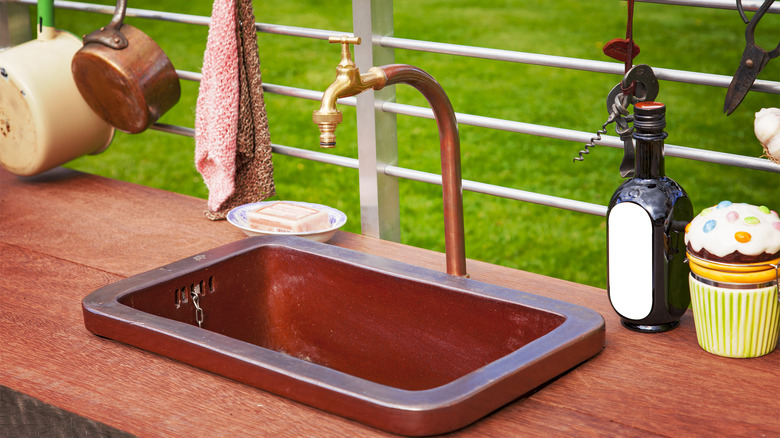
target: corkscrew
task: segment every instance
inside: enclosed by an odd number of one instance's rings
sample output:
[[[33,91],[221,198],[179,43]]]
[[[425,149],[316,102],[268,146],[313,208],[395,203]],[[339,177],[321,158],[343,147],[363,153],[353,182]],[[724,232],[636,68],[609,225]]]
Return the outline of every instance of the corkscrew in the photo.
[[[625,74],[623,80],[614,87],[607,96],[606,102],[608,117],[606,121],[585,146],[572,161],[584,161],[584,155],[590,154],[590,149],[596,146],[596,142],[601,141],[603,135],[608,132],[607,128],[612,122],[616,124],[615,130],[620,137],[624,144],[624,159],[620,167],[622,177],[630,176],[633,171],[634,148],[631,136],[633,129],[631,125],[634,119],[629,110],[630,105],[645,101],[652,101],[657,97],[659,90],[658,81],[652,69],[648,65],[641,64],[633,67]]]
[[[616,129],[617,132],[620,127],[627,127],[630,120],[625,117],[631,117],[627,108],[629,103],[628,96],[622,93],[622,84],[618,83],[609,93],[607,99],[607,107],[608,117],[606,121],[585,146],[585,149],[579,151],[579,156],[574,158],[574,161],[584,161],[584,155],[590,154],[590,148],[595,147],[597,142],[601,140],[603,135],[608,133],[607,127],[611,124],[619,121],[620,125]]]

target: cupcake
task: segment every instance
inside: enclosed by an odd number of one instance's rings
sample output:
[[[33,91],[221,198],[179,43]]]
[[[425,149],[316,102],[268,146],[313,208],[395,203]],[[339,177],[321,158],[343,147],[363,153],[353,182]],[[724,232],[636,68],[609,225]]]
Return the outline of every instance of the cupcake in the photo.
[[[728,357],[756,357],[772,352],[776,348],[780,326],[780,308],[778,301],[778,264],[780,260],[780,216],[767,207],[725,201],[705,209],[686,226],[685,240],[691,272],[689,281],[691,290],[691,302],[698,341],[701,347],[711,353]]]

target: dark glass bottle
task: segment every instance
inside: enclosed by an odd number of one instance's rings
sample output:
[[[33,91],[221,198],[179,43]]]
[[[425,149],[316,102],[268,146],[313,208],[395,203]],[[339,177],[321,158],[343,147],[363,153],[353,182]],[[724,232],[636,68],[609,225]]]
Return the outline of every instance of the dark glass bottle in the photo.
[[[635,104],[634,119],[635,161],[635,175],[623,183],[612,196],[607,212],[608,282],[609,300],[626,328],[643,332],[660,332],[672,329],[678,325],[680,318],[689,306],[688,269],[685,259],[684,227],[693,217],[692,203],[681,186],[665,175],[664,157],[665,121],[665,105],[657,102],[640,102]]]

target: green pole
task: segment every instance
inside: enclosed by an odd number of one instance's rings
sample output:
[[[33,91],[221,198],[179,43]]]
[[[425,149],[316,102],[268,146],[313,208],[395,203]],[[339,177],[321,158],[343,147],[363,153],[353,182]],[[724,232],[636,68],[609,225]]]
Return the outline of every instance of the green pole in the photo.
[[[38,0],[37,8],[38,18],[38,31],[40,32],[42,27],[54,27],[54,0]]]

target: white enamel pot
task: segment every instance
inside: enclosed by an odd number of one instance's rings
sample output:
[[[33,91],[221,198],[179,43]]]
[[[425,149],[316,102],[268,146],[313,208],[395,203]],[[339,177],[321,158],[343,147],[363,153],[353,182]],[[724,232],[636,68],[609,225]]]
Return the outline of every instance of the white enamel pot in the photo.
[[[84,155],[99,153],[106,149],[113,139],[114,129],[100,118],[88,105],[78,91],[71,72],[71,61],[74,55],[82,46],[81,39],[67,32],[55,30],[53,0],[38,0],[37,39],[0,51],[0,165],[16,175],[35,175]]]

